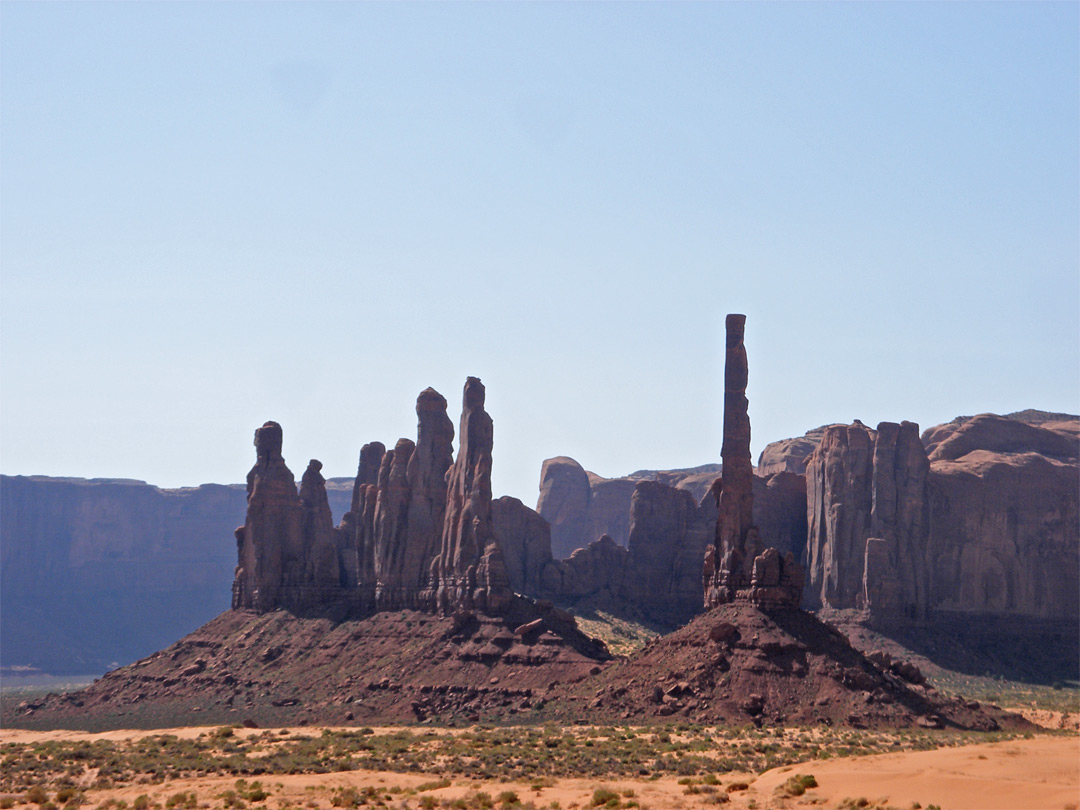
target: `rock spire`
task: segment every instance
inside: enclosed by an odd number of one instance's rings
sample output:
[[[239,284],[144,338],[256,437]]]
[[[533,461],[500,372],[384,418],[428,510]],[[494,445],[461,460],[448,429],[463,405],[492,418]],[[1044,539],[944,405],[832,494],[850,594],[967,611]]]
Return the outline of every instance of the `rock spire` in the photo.
[[[758,530],[753,523],[753,468],[750,451],[750,424],[746,391],[748,376],[747,356],[744,343],[745,315],[729,314],[726,319],[725,391],[722,462],[715,544],[706,552],[703,572],[704,600],[707,608],[743,597],[767,607],[798,606],[801,597],[802,573],[792,554],[782,555],[775,549],[761,549]]]

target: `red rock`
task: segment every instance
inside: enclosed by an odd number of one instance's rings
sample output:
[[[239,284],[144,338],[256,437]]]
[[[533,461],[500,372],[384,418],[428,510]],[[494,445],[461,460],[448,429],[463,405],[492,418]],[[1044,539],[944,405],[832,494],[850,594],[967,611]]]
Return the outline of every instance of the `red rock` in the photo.
[[[713,581],[706,592],[706,605],[713,605],[734,599],[738,590],[749,585],[749,568],[758,550],[756,533],[753,529],[753,469],[750,453],[750,424],[745,393],[748,375],[746,350],[744,344],[745,316],[731,314],[726,319],[726,348],[723,444],[721,452],[723,466],[719,499],[719,515],[716,530]]]
[[[453,448],[454,430],[452,422],[446,413],[447,403],[444,397],[432,388],[426,388],[418,397],[416,404],[418,423],[417,443],[408,463],[406,478],[410,496],[407,512],[407,527],[399,577],[401,587],[406,591],[417,594],[429,584],[431,562],[440,550],[442,531],[445,520],[447,484],[446,475],[453,462]],[[396,606],[422,606],[414,596],[397,600]]]
[[[414,595],[419,588],[420,570],[415,571],[415,581],[409,568],[407,556],[408,518],[411,492],[407,475],[408,467],[416,445],[411,440],[402,438],[383,457],[379,472],[374,526],[375,536],[374,552],[376,605],[380,609],[394,609],[408,605],[410,595]]]
[[[705,552],[702,575],[705,607],[712,607],[741,598],[749,598],[765,608],[797,606],[801,598],[802,574],[792,552],[782,557],[774,548],[764,549],[759,532],[754,522],[754,477],[750,454],[750,423],[745,393],[748,373],[744,338],[745,316],[732,314],[726,318],[726,341],[723,461],[722,475],[718,488],[718,518],[716,523],[715,544]]]
[[[485,391],[479,378],[469,377],[464,388],[458,456],[447,477],[447,501],[440,553],[433,561],[431,567],[436,607],[442,614],[461,609],[471,609],[478,594],[492,607],[506,604],[511,596],[504,564],[494,540],[491,513],[491,481],[493,426],[491,418],[484,409]],[[476,577],[482,556],[484,560],[481,580]]]
[[[769,443],[760,454],[755,474],[763,477],[782,472],[786,472],[801,475],[805,474],[806,462],[810,455],[819,445],[826,429],[832,425],[812,429],[803,436]]]
[[[305,580],[318,587],[336,587],[341,584],[338,535],[334,526],[326,491],[325,480],[321,474],[322,463],[312,458],[302,478],[300,490],[300,500],[303,511],[302,533],[305,541],[307,561]]]
[[[574,459],[561,456],[544,460],[541,471],[540,492],[536,510],[551,526],[552,555],[556,558],[567,558],[575,549],[583,547],[594,538],[587,536],[588,514],[591,496],[589,477],[584,470]]]
[[[545,567],[552,563],[552,544],[549,524],[544,518],[515,498],[505,496],[492,502],[492,519],[493,531],[502,551],[511,587],[515,592],[539,595],[545,591],[543,576]]]
[[[284,572],[304,568],[301,525],[303,514],[293,475],[282,458],[282,429],[276,422],[267,422],[255,431],[256,463],[247,476],[248,510],[244,527],[237,530],[239,560],[233,590],[233,608],[253,608],[261,612],[273,610],[280,606]]]

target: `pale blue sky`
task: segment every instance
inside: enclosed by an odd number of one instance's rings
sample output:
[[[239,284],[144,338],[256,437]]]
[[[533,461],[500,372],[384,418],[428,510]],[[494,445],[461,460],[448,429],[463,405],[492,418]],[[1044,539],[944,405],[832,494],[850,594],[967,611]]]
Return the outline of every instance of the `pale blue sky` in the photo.
[[[962,414],[1035,408],[1076,412],[1080,398],[1080,123],[1077,3],[448,3],[5,3],[0,4],[0,468],[4,473],[131,477],[166,486],[242,480],[253,459],[252,430],[268,418],[284,424],[286,458],[297,475],[316,456],[328,475],[352,475],[363,442],[415,436],[414,396],[429,384],[446,395],[456,424],[465,375],[483,378],[495,427],[494,490],[534,503],[541,460],[564,453],[603,475],[719,461],[722,416],[723,320],[727,312],[746,312],[754,457],[766,443],[833,421],[915,420],[925,427]]]

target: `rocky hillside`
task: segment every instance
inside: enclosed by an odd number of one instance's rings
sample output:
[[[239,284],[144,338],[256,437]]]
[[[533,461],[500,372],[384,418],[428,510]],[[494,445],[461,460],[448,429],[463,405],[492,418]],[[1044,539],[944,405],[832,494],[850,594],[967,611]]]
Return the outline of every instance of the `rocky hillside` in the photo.
[[[1023,726],[1023,721],[996,709],[942,696],[924,683],[919,669],[883,654],[861,655],[836,631],[798,610],[765,611],[745,601],[722,605],[625,660],[607,661],[584,654],[544,627],[511,627],[503,620],[483,616],[443,617],[408,610],[380,612],[360,621],[299,618],[285,612],[229,611],[162,651],[113,672],[80,692],[5,704],[4,727],[105,729],[250,722],[266,726],[305,724],[357,725],[428,720],[441,725],[515,721],[569,723],[586,716],[598,721],[805,724],[821,722],[859,727],[950,727],[982,730]]]

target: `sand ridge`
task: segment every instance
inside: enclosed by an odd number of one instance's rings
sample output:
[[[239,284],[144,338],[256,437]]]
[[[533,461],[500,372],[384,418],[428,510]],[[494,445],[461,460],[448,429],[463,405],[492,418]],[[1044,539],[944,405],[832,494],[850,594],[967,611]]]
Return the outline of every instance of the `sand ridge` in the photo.
[[[931,803],[953,810],[1048,810],[1080,807],[1080,736],[1043,736],[925,751],[854,757],[784,767],[762,774],[752,785],[759,795],[768,796],[794,773],[812,773],[820,786],[806,794],[807,799],[825,799],[827,807],[834,807],[845,797],[866,797],[872,801],[883,800],[895,807],[908,807],[917,801],[925,807]]]

